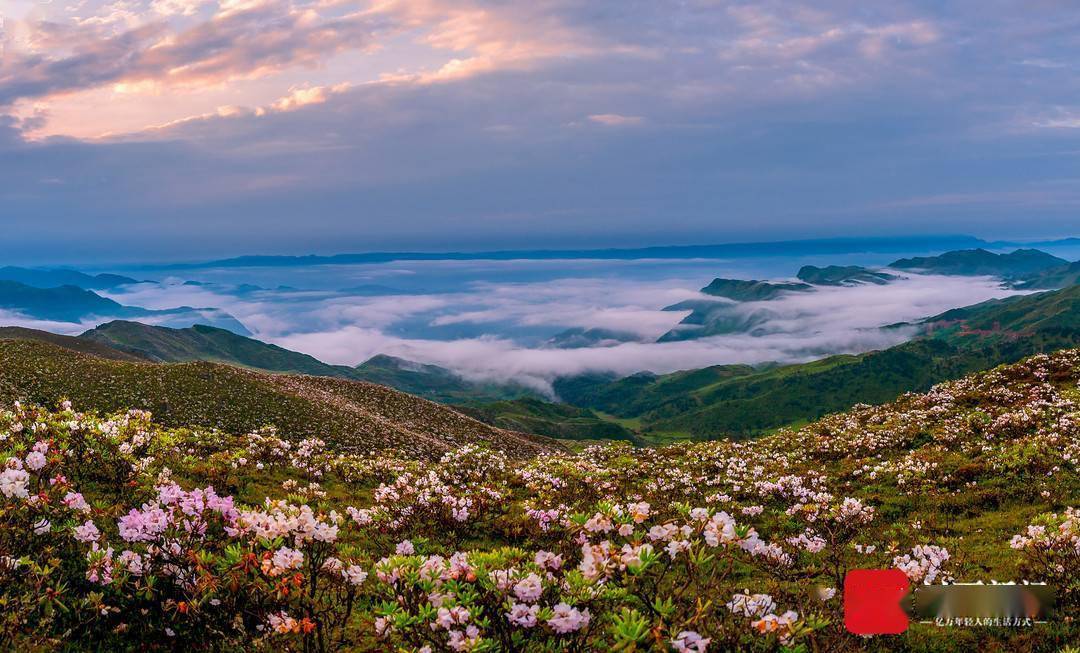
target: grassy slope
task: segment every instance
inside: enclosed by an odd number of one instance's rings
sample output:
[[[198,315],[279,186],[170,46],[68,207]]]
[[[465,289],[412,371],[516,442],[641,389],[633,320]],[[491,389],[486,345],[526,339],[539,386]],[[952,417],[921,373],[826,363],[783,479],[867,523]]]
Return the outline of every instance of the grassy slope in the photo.
[[[582,440],[603,439],[636,441],[633,431],[590,410],[528,398],[462,406],[461,411],[491,425],[510,430],[537,434],[567,440]]]
[[[146,361],[146,359],[133,353],[119,350],[102,343],[71,336],[62,335],[34,329],[14,326],[10,327],[0,327],[0,339],[10,339],[33,340],[49,343],[83,353],[107,359],[132,362],[139,361]]]
[[[996,254],[983,249],[949,251],[937,256],[899,259],[888,265],[892,268],[920,270],[941,274],[962,275],[989,275],[1007,277],[1017,277],[1034,274],[1067,264],[1068,261],[1038,250],[1030,249],[1019,249],[1007,254]]]
[[[696,443],[660,449],[593,449],[584,454],[501,465],[484,481],[508,492],[480,517],[448,528],[440,521],[433,528],[418,520],[401,532],[357,531],[350,523],[341,529],[341,539],[371,561],[392,553],[400,538],[415,540],[423,553],[448,556],[457,550],[492,551],[506,545],[563,552],[571,569],[577,567],[580,545],[573,532],[557,526],[553,534],[537,535],[520,521],[524,506],[566,504],[571,511],[591,515],[599,506],[630,496],[648,502],[657,516],[639,528],[637,538],[651,525],[673,518],[675,501],[700,506],[719,491],[730,495],[722,506],[769,541],[781,543],[806,527],[821,528],[788,507],[803,499],[757,488],[757,483],[797,477],[808,483],[820,478],[837,498],[853,496],[875,508],[875,518],[851,541],[876,545],[876,552],[857,556],[845,545],[844,567],[888,568],[893,556],[921,543],[947,547],[952,556],[946,569],[962,582],[1040,578],[1039,569],[1026,570],[1008,540],[1041,514],[1075,505],[1080,478],[1066,454],[1076,455],[1080,358],[1071,351],[953,382],[929,395],[908,395],[889,405],[856,408],[802,428],[748,443]],[[904,635],[861,639],[844,633],[840,601],[821,603],[810,599],[811,586],[843,587],[832,580],[829,567],[812,555],[798,554],[794,569],[769,575],[769,565],[750,565],[736,546],[714,550],[727,571],[709,576],[716,584],[687,586],[682,565],[673,565],[667,583],[656,582],[658,596],[674,596],[676,604],[704,610],[697,628],[720,643],[709,650],[778,650],[778,645],[753,633],[748,620],[731,620],[721,599],[743,588],[771,593],[781,604],[830,619],[831,623],[803,646],[814,651],[1060,651],[1077,637],[1076,598],[1048,623],[1028,628],[946,628],[914,623]],[[228,468],[228,461],[248,455],[240,438],[207,438],[184,432],[154,439],[149,480],[165,465],[186,489],[213,482],[248,505],[262,505],[263,497],[286,498],[281,480],[305,481],[304,472],[282,464],[262,470]],[[343,475],[341,466],[319,479],[328,496],[314,505],[318,511],[375,506],[372,491],[383,479],[379,473]],[[471,459],[462,464],[401,461],[404,469],[456,482]],[[610,633],[615,604],[592,604],[597,639]],[[520,471],[559,478],[566,485],[537,492],[516,475]],[[90,499],[133,494],[130,486],[102,486],[84,490]],[[359,650],[390,650],[364,638]],[[357,630],[370,634],[370,617],[365,613]],[[760,515],[746,516],[739,509],[755,505]],[[366,596],[359,609],[379,604]],[[607,645],[597,641],[589,650],[607,650]],[[373,594],[374,574],[364,591]]]
[[[354,368],[348,366],[327,364],[309,355],[292,351],[223,329],[202,325],[179,329],[148,325],[127,321],[113,321],[86,332],[78,338],[101,344],[157,362],[185,362],[204,361],[224,363],[262,371],[296,373],[364,381],[387,386],[441,403],[458,404],[483,399],[512,399],[533,394],[524,388],[470,382],[445,369],[430,365],[420,365],[386,356],[378,356]]]
[[[223,329],[202,325],[181,329],[153,326],[127,321],[113,321],[81,334],[80,339],[96,342],[158,362],[182,362],[205,361],[218,362],[274,372],[289,372],[346,378],[351,378],[351,368],[326,364],[310,356],[239,335]]]
[[[465,404],[479,400],[510,400],[527,397],[536,397],[535,393],[521,386],[480,383],[467,380],[447,369],[432,365],[424,365],[379,354],[351,370],[353,378],[384,385],[438,402],[450,404]]]
[[[547,440],[496,429],[440,405],[374,384],[322,377],[267,374],[214,363],[155,364],[106,360],[38,341],[0,340],[0,401],[24,400],[51,406],[65,397],[86,408],[107,411],[134,408],[150,410],[163,425],[212,427],[232,432],[245,432],[272,423],[294,437],[320,437],[345,450],[364,452],[392,449],[409,456],[434,457],[451,447],[471,442],[485,442],[512,455],[534,454],[551,446]]]

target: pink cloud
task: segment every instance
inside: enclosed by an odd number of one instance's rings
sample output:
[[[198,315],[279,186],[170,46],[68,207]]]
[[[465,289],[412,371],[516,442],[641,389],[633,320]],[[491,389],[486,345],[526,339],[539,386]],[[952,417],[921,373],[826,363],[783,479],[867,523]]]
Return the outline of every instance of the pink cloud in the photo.
[[[607,126],[626,126],[639,125],[644,122],[644,118],[640,116],[624,115],[612,113],[607,113],[603,114],[594,114],[587,116],[590,121]]]

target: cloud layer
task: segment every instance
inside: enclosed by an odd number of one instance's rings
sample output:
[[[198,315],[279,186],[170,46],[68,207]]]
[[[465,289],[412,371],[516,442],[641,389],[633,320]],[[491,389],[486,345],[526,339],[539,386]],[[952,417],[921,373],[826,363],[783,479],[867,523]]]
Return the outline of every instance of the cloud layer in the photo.
[[[347,288],[366,278],[401,278],[408,271],[413,288],[437,287],[436,293],[413,290],[377,295],[331,290],[234,292],[231,285],[192,286],[175,283],[137,285],[110,296],[120,302],[158,309],[181,304],[222,307],[241,320],[258,338],[338,364],[355,365],[379,353],[448,367],[469,378],[525,383],[550,393],[550,382],[558,376],[588,372],[610,372],[623,375],[645,370],[661,373],[718,364],[804,361],[836,353],[860,352],[894,345],[912,336],[914,328],[880,330],[881,326],[917,320],[952,308],[1010,294],[995,279],[912,275],[885,286],[821,287],[807,293],[792,293],[774,301],[738,304],[734,310],[749,313],[765,311],[769,318],[751,334],[734,334],[681,342],[655,343],[687,313],[661,310],[682,300],[703,297],[697,291],[718,268],[717,262],[617,262],[572,266],[571,262],[446,262],[360,266],[328,266],[317,273],[326,285]],[[571,349],[553,349],[547,341],[558,332],[574,327],[612,330],[629,334],[634,340],[613,345]],[[498,281],[525,268],[535,280]]]
[[[10,261],[197,258],[240,253],[642,244],[756,240],[851,233],[972,232],[985,236],[1068,235],[1077,226],[1080,93],[1075,68],[1080,8],[1051,0],[1024,7],[959,1],[946,7],[906,1],[887,3],[703,0],[667,2],[428,0],[71,0],[16,4],[5,12],[0,77],[0,192],[6,227],[21,237],[3,251]]]

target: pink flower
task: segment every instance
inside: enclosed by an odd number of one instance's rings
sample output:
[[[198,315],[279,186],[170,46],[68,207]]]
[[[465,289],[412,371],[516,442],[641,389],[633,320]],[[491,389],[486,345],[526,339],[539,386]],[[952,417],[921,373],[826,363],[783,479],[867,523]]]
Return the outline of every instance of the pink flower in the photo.
[[[75,492],[68,492],[64,497],[62,501],[64,505],[74,510],[82,512],[89,512],[91,508],[81,493]]]
[[[292,632],[298,625],[295,619],[283,611],[275,613],[271,613],[268,617],[268,623],[272,630],[280,634]]]
[[[511,607],[511,611],[507,614],[507,618],[512,624],[526,628],[531,628],[535,626],[537,622],[537,616],[539,609],[539,605],[527,605],[520,603],[514,603]]]
[[[133,509],[126,515],[120,518],[118,523],[120,537],[128,542],[153,541],[166,530],[168,523],[168,516],[156,503],[144,505],[141,511]]]
[[[518,599],[527,603],[532,603],[538,600],[543,592],[543,587],[542,580],[536,573],[531,573],[514,586],[514,592]]]
[[[415,554],[415,548],[412,542],[406,539],[398,543],[396,547],[396,552],[398,555],[402,555],[406,556]]]
[[[456,626],[468,623],[471,616],[469,610],[461,606],[456,606],[451,608],[441,607],[437,611],[436,621],[430,625],[433,630],[440,628],[450,631]]]
[[[705,653],[707,647],[712,639],[704,638],[696,632],[692,631],[682,631],[670,642],[672,649],[680,653]]]
[[[346,580],[352,585],[357,586],[363,583],[366,579],[368,575],[359,565],[348,565],[342,572]]]
[[[560,603],[553,607],[554,615],[548,619],[547,623],[556,633],[563,634],[574,632],[579,630],[587,626],[590,620],[590,615],[587,609],[582,611],[572,607],[565,603]]]
[[[26,465],[30,470],[35,471],[39,470],[44,467],[47,461],[45,456],[41,451],[34,450],[25,457],[25,461]]]
[[[29,474],[24,470],[11,467],[7,467],[0,475],[0,492],[6,497],[29,498],[28,490]]]
[[[85,543],[94,542],[98,540],[100,536],[100,532],[92,520],[88,520],[81,525],[73,528],[73,535],[77,541]]]
[[[536,553],[534,559],[535,563],[540,567],[552,571],[556,571],[560,569],[563,563],[562,556],[546,551],[541,550]]]

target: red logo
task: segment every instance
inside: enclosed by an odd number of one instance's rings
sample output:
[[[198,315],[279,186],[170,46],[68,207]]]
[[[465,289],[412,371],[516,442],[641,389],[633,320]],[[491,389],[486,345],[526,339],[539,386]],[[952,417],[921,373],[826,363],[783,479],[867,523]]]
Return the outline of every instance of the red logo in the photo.
[[[881,570],[877,569],[856,569],[848,572],[844,581],[844,618],[845,626],[849,632],[861,635],[898,634],[908,629],[909,617],[902,608],[901,602],[909,590],[909,581],[904,572],[898,569]]]

